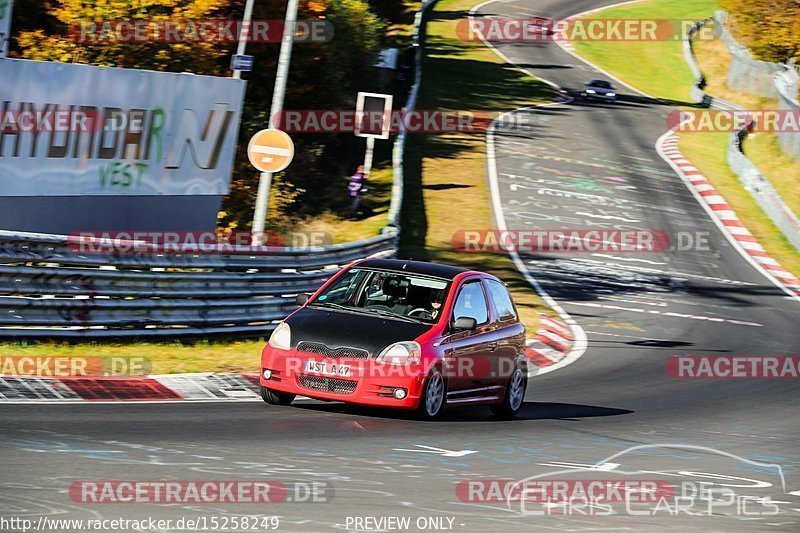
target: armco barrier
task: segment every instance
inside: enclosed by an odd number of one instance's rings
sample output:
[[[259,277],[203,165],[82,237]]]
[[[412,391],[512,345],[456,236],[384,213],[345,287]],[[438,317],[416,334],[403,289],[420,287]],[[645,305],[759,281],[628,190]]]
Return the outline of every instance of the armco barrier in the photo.
[[[796,248],[800,251],[800,220],[756,166],[744,154],[742,144],[753,125],[752,120],[740,130],[732,132],[727,151],[727,162],[747,190],[773,222],[792,244]],[[705,79],[696,60],[692,46],[692,39],[707,23],[720,23],[711,17],[693,24],[688,30],[683,42],[683,50],[685,59],[696,80],[689,91],[693,99],[705,107],[721,110],[744,110],[741,106],[712,96],[704,92]]]
[[[340,267],[364,256],[382,257],[395,255],[397,232],[390,230],[382,235],[361,241],[306,250],[234,247],[225,253],[174,254],[155,248],[143,253],[132,253],[133,244],[125,241],[115,241],[117,253],[83,253],[88,246],[100,242],[91,239],[78,242],[66,236],[0,231],[0,337],[69,339],[178,337],[220,334],[262,336],[270,332],[275,323],[295,308],[294,295],[315,290]]]

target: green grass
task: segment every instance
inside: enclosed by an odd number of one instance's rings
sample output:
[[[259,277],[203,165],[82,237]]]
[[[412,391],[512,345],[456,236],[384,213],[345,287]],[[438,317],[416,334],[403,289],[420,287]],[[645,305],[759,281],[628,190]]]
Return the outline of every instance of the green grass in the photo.
[[[629,84],[658,98],[679,103],[689,101],[689,90],[694,78],[683,57],[680,39],[659,41],[574,41],[576,51],[582,56]],[[717,0],[649,0],[586,15],[592,19],[637,19],[700,20],[710,16],[719,8]]]
[[[470,254],[456,252],[451,245],[454,232],[465,229],[489,229],[494,227],[486,174],[486,132],[443,134],[416,134],[409,136],[405,164],[405,197],[401,220],[401,252],[404,256],[432,260],[491,272],[508,283],[528,331],[535,331],[539,313],[549,311],[505,254]],[[427,18],[425,53],[422,69],[422,84],[417,109],[442,109],[483,110],[494,116],[516,108],[551,101],[557,95],[550,87],[505,63],[480,41],[462,41],[456,35],[456,24],[467,17],[470,8],[477,4],[476,0],[442,0],[433,7]]]
[[[330,235],[332,243],[344,243],[376,236],[387,223],[387,214],[391,199],[392,177],[392,167],[385,167],[371,171],[368,187],[369,192],[365,195],[363,207],[369,215],[362,218],[352,220],[332,211],[328,211],[320,215],[305,220],[298,224],[293,230],[298,232],[313,231],[322,231]],[[346,194],[347,180],[342,179],[341,188],[341,195]]]
[[[689,101],[689,90],[694,79],[683,57],[681,41],[676,40],[659,42],[576,42],[576,49],[583,57],[642,91],[684,107],[697,107]],[[770,254],[786,268],[800,276],[800,255],[760,208],[727,164],[726,153],[729,133],[681,133],[680,148],[685,157],[693,163],[728,201],[743,222]],[[718,7],[716,0],[649,0],[643,2],[606,10],[588,16],[594,18],[638,18],[699,20],[711,16]],[[787,180],[782,189],[789,201],[794,201],[798,194],[796,162],[780,157],[774,136],[758,135],[745,142],[745,148],[750,159],[778,182]],[[702,41],[695,45],[701,52],[701,66],[708,79],[707,91],[723,98],[733,99],[730,91],[724,84],[727,68],[718,61],[708,61],[703,52],[718,51],[720,44],[714,41]],[[741,100],[743,106],[759,108],[764,105],[763,99],[747,97]]]

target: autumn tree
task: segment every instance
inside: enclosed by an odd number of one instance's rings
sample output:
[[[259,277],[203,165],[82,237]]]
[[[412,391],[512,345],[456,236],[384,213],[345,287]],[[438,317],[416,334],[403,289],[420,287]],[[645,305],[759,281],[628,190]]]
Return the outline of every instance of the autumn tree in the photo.
[[[120,40],[109,34],[93,40],[80,35],[81,23],[89,24],[104,21],[130,21],[145,20],[155,24],[170,21],[190,21],[217,18],[223,18],[229,9],[230,0],[107,0],[100,2],[87,2],[83,0],[55,0],[46,13],[58,21],[57,31],[39,28],[15,32],[19,55],[24,58],[37,60],[84,63],[102,66],[145,69],[218,75],[225,71],[220,68],[220,58],[228,53],[231,43],[205,42],[199,39],[176,42],[165,42],[154,39],[144,41]],[[31,10],[24,4],[18,16],[24,17]],[[100,37],[99,31],[93,34]]]
[[[721,7],[731,13],[732,23],[732,30],[736,37],[746,44],[756,58],[768,61],[784,62],[794,57],[800,57],[800,0],[722,0]]]

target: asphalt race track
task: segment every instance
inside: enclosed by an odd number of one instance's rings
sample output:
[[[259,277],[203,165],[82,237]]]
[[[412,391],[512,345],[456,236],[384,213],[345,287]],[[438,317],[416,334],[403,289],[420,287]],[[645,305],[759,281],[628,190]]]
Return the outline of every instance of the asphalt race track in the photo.
[[[588,352],[571,365],[531,380],[523,410],[516,421],[496,421],[485,408],[452,411],[441,422],[420,422],[400,414],[304,400],[287,409],[254,402],[216,404],[4,405],[0,426],[1,471],[0,506],[6,515],[84,518],[271,515],[281,517],[279,531],[354,530],[352,517],[411,517],[411,530],[433,530],[437,524],[455,531],[594,530],[600,529],[800,531],[800,392],[794,379],[677,379],[666,373],[666,360],[673,355],[800,355],[800,302],[778,289],[738,254],[655,149],[656,140],[666,131],[669,106],[620,87],[617,104],[573,102],[524,111],[529,129],[502,125],[495,137],[500,199],[508,229],[629,228],[708,233],[709,249],[645,254],[554,254],[521,257],[529,271],[589,335]],[[463,480],[521,479],[535,476],[545,479],[655,479],[735,491],[737,497],[697,498],[687,512],[604,515],[577,508],[536,514],[520,512],[520,504],[465,501],[456,490]],[[327,483],[334,493],[329,502],[286,502],[267,505],[86,505],[72,502],[65,493],[74,480],[232,479]],[[500,44],[497,48],[521,67],[574,93],[589,79],[603,76],[552,43]],[[488,3],[479,15],[562,17],[604,4],[590,1],[525,1]],[[777,501],[777,515],[763,502]]]

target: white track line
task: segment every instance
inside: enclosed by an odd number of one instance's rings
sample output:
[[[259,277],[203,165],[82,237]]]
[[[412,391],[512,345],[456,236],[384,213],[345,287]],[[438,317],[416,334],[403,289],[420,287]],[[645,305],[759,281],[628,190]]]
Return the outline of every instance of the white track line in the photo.
[[[551,307],[569,327],[573,335],[574,342],[569,352],[560,362],[540,369],[536,374],[541,375],[564,367],[571,364],[584,355],[588,347],[588,338],[582,327],[544,289],[537,279],[533,277],[515,250],[510,250],[509,254],[517,269],[534,288],[547,305]],[[498,230],[503,231],[508,230],[500,197],[494,137],[495,126],[498,121],[502,122],[505,117],[519,111],[557,105],[561,105],[560,102],[527,107],[507,112],[502,114],[493,120],[487,132],[487,169],[492,206],[495,218],[495,224]],[[551,86],[562,92],[560,87],[552,82],[538,77],[518,65],[486,40],[480,32],[476,32],[484,44],[503,60],[514,66],[520,71]],[[471,19],[480,8],[499,0],[489,0],[471,8],[469,15]]]

